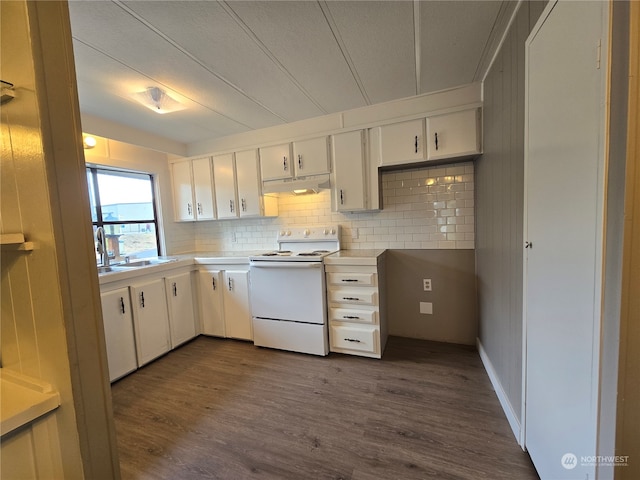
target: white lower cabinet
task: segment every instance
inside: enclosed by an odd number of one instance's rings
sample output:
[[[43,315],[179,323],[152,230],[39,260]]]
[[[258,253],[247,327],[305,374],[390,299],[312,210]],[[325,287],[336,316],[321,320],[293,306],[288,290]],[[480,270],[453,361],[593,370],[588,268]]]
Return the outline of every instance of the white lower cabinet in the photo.
[[[164,278],[156,278],[130,287],[133,309],[138,365],[141,366],[167,352],[171,349],[170,332]]]
[[[192,272],[186,272],[176,275],[165,277],[165,284],[166,294],[168,301],[168,308],[170,328],[171,348],[175,348],[181,344],[195,337],[197,333],[195,320],[192,284]]]
[[[226,337],[223,306],[223,290],[224,286],[223,271],[215,269],[207,269],[198,271],[199,295],[199,302],[201,325],[201,330],[203,334],[221,337]]]
[[[103,319],[108,359],[109,377],[112,382],[137,369],[138,365],[137,360],[132,311],[128,287],[102,293],[101,298]]]
[[[339,265],[326,262],[325,268],[327,281],[329,312],[329,331],[330,351],[376,358],[381,358],[387,339],[386,309],[384,303],[384,265],[382,256],[370,258],[370,265],[363,265],[360,257],[353,265],[345,264],[348,259],[341,259]]]
[[[252,320],[249,297],[249,271],[246,269],[238,270],[226,270],[224,273],[224,291],[223,295],[224,315],[224,321],[226,336],[233,338],[251,340],[253,339],[252,326]]]

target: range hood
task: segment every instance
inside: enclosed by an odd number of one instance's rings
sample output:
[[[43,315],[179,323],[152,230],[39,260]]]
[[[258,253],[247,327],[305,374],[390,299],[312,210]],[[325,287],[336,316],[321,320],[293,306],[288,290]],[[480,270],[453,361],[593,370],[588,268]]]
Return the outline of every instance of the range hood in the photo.
[[[293,193],[294,190],[312,190],[317,192],[322,189],[330,189],[330,174],[321,174],[323,175],[318,175],[303,177],[292,179],[277,180],[263,181],[262,186],[263,194],[278,193]]]

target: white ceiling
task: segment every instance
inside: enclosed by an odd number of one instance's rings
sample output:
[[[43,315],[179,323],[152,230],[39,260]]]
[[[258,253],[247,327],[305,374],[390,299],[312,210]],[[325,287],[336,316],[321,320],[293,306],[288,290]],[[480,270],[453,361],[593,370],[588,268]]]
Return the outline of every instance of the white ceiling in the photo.
[[[506,9],[502,1],[149,1],[91,1],[73,0],[69,2],[81,112],[161,136],[185,144],[462,85],[481,80],[497,43]],[[164,89],[187,107],[181,111],[159,115],[133,101],[131,95],[152,85]]]

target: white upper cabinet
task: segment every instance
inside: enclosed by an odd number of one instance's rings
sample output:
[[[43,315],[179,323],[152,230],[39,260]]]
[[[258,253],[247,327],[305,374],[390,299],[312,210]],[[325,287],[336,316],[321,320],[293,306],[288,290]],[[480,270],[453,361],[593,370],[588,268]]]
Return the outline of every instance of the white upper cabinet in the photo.
[[[424,134],[425,122],[423,118],[414,120],[387,125],[379,127],[379,133],[378,137],[380,144],[380,166],[398,165],[420,161],[424,161],[426,157],[424,142]]]
[[[263,181],[272,180],[284,179],[293,177],[293,168],[291,160],[291,144],[288,143],[260,148],[261,175]]]
[[[267,147],[260,148],[261,175],[263,181],[288,179],[329,173],[330,169],[329,162],[329,146],[328,137],[322,137]]]
[[[238,212],[240,217],[261,215],[261,203],[262,199],[260,193],[261,186],[260,183],[257,150],[254,149],[235,153],[236,170],[237,193],[239,204]]]
[[[452,158],[473,156],[481,153],[480,130],[480,108],[471,109],[427,118],[427,160],[434,160]]]
[[[208,157],[206,158],[196,159],[192,161],[194,193],[195,197],[195,212],[197,220],[212,220],[216,218],[215,206],[214,206],[213,183],[211,161]]]
[[[365,155],[365,132],[360,130],[334,135],[332,139],[332,156],[335,188],[333,189],[334,199],[334,211],[355,211],[367,209]]]
[[[258,163],[257,149],[244,151],[214,156],[213,163],[217,213],[217,218],[222,219],[257,216],[277,216],[277,197],[262,197]]]
[[[234,218],[238,217],[237,205],[236,178],[233,154],[228,154],[213,156],[213,164],[215,187],[217,214],[218,219]]]
[[[193,190],[191,165],[191,161],[184,161],[171,164],[171,172],[172,176],[175,218],[178,221],[190,221],[195,220],[195,213],[193,207]]]
[[[213,183],[211,165],[211,161],[209,157],[199,159],[179,161],[171,164],[171,170],[174,202],[175,218],[178,221],[211,220],[216,219],[213,198]]]
[[[322,137],[301,141],[293,142],[293,156],[295,177],[302,177],[312,175],[316,175],[329,173],[330,169],[329,164],[329,146],[328,137]]]

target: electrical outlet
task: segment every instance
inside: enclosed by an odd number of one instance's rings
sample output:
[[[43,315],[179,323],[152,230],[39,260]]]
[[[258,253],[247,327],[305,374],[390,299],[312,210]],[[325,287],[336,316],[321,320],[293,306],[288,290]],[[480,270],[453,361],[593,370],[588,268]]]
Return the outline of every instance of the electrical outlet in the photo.
[[[237,237],[236,232],[232,232],[232,243],[237,243]]]
[[[423,287],[424,291],[432,291],[432,286],[431,279],[423,279]]]
[[[352,239],[358,239],[359,237],[358,227],[353,227],[352,230]]]
[[[423,314],[433,314],[433,306],[431,302],[420,302],[420,313]]]

